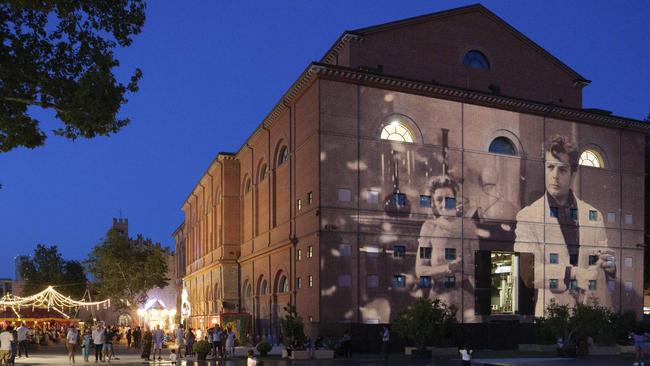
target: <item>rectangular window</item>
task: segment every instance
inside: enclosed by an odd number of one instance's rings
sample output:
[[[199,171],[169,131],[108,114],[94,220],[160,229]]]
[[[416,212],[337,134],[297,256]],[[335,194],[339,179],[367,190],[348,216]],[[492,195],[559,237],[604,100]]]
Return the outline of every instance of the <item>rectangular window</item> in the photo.
[[[633,265],[633,258],[631,257],[625,257],[624,260],[624,266],[628,268],[631,268]]]
[[[395,275],[393,278],[393,286],[397,288],[405,288],[406,286],[406,279],[404,275]]]
[[[406,250],[406,247],[403,245],[395,245],[393,248],[393,257],[396,258],[404,258]]]
[[[455,288],[456,281],[456,277],[454,276],[446,276],[444,282],[444,287],[449,289],[451,288]]]
[[[591,290],[597,290],[597,281],[595,280],[589,280],[588,285],[588,289]]]
[[[631,214],[626,214],[625,217],[625,224],[630,225],[634,224],[633,223],[633,215]]]
[[[574,291],[578,289],[577,279],[571,279],[569,283],[569,290]]]
[[[368,191],[367,194],[367,202],[372,204],[376,204],[379,203],[379,192],[377,191]]]
[[[420,277],[419,286],[421,288],[431,288],[432,283],[431,280],[431,276],[422,276]]]
[[[558,264],[559,260],[558,259],[558,254],[556,253],[550,253],[549,256],[549,263],[552,264]]]
[[[351,190],[349,189],[340,188],[336,191],[338,191],[338,201],[341,202],[350,202],[351,200]]]
[[[578,210],[575,208],[571,208],[570,211],[570,213],[572,220],[578,220]]]
[[[558,216],[558,208],[556,207],[550,207],[550,217],[557,218]]]
[[[297,210],[301,210],[302,206],[301,199],[298,199],[297,202]]]
[[[351,275],[349,274],[343,274],[338,276],[338,285],[341,287],[351,287]]]
[[[312,275],[308,275],[308,287],[311,288],[313,287],[313,277]]]
[[[308,246],[308,251],[307,256],[308,258],[312,258],[313,256],[313,248],[312,246]]]
[[[340,244],[339,247],[340,256],[343,257],[347,257],[351,256],[351,245],[349,244]]]
[[[624,284],[625,291],[630,292],[633,290],[633,283],[630,281],[625,281]]]
[[[578,264],[578,254],[569,254],[570,265],[575,266],[579,265]]]
[[[599,258],[598,255],[589,255],[588,258],[588,265],[595,265]]]
[[[392,200],[394,205],[397,206],[406,206],[406,194],[402,193],[393,193]]]
[[[451,210],[456,208],[456,201],[455,197],[445,197],[445,209]]]
[[[296,280],[296,287],[297,289],[301,289],[302,285],[301,287],[301,277],[297,277]]]
[[[456,249],[454,248],[445,248],[445,260],[452,261],[456,259]]]
[[[297,252],[296,257],[297,255],[297,260],[300,261],[301,261],[302,257],[302,253],[301,249],[298,249]]]
[[[597,211],[593,210],[589,210],[589,221],[597,221],[598,219]]]
[[[431,207],[431,196],[427,195],[420,195],[420,207],[424,208],[428,208]]]
[[[608,212],[607,215],[607,221],[611,223],[614,223],[616,220],[616,214],[613,212]]]
[[[420,259],[431,259],[432,249],[431,247],[421,247],[420,250],[419,255]]]
[[[558,279],[550,279],[549,282],[549,288],[552,289],[557,289],[558,287]]]
[[[368,257],[378,257],[380,253],[381,249],[377,246],[370,245],[365,247],[366,252]]]
[[[377,275],[367,275],[367,287],[370,288],[377,288],[379,285],[379,276]]]
[[[307,197],[307,204],[310,204],[310,206],[313,202],[313,192],[309,191],[311,192],[308,192]]]

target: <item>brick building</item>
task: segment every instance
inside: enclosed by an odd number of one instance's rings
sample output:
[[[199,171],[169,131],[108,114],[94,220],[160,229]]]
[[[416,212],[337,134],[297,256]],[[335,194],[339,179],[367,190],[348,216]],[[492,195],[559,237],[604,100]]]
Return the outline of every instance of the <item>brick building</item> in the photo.
[[[250,312],[256,333],[276,332],[284,304],[294,303],[310,331],[341,323],[387,323],[417,297],[439,298],[458,307],[461,322],[486,322],[496,319],[529,321],[553,300],[571,305],[596,299],[614,310],[641,310],[643,286],[644,123],[582,106],[582,89],[590,82],[479,4],[343,33],[319,62],[311,63],[236,153],[219,153],[183,203],[185,221],[175,233],[177,252],[183,251],[184,286],[191,309],[187,318],[193,327],[206,328],[224,312]]]

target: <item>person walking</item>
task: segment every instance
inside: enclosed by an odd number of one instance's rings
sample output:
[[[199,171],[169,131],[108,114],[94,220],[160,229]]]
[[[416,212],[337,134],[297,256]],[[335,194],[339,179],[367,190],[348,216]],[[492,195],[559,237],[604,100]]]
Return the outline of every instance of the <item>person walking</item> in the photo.
[[[10,325],[5,328],[5,330],[0,333],[0,363],[5,363],[9,361],[11,357],[11,342],[14,340],[12,332],[14,328]]]
[[[629,339],[630,337],[633,342],[635,350],[635,362],[632,364],[635,366],[644,366],[644,354],[645,342],[648,335],[641,327],[637,327],[634,332],[630,333]]]
[[[104,340],[104,330],[101,324],[98,324],[92,334],[93,343],[95,348],[95,364],[99,361],[103,361],[103,355],[102,355]]]
[[[18,357],[20,358],[24,351],[25,358],[29,358],[28,351],[29,342],[27,337],[30,330],[31,329],[27,327],[25,322],[22,322],[20,326],[16,329],[18,340]]]
[[[388,358],[388,353],[390,338],[390,332],[387,326],[384,326],[382,336],[382,352],[385,360],[389,359]]]
[[[177,350],[178,354],[177,356],[179,359],[182,358],[182,349],[183,351],[185,341],[184,340],[184,332],[183,325],[179,323],[179,327],[176,329],[175,336],[175,341],[177,346],[178,352]]]
[[[84,363],[89,361],[89,352],[92,341],[92,336],[88,328],[85,328],[84,332],[82,336],[82,354],[84,359]]]
[[[132,338],[132,331],[130,327],[129,327],[126,332],[127,348],[127,349],[131,348]]]
[[[141,348],[142,335],[142,331],[140,327],[138,325],[135,330],[133,335],[134,337],[134,344],[135,342],[134,348],[139,349]]]
[[[192,355],[194,354],[193,350],[193,346],[196,339],[192,328],[189,328],[187,336],[186,353],[186,355]]]
[[[341,340],[341,345],[343,350],[344,356],[344,357],[349,358],[351,358],[351,338],[350,329],[346,330]]]
[[[152,344],[152,334],[149,330],[149,328],[145,328],[145,331],[143,337],[142,353],[141,358],[145,359],[148,361],[150,359],[150,355]]]
[[[162,349],[164,337],[164,332],[160,329],[160,325],[157,325],[154,331],[152,336],[154,347],[153,359],[155,360],[156,356],[156,351],[158,351],[158,360],[161,361],[162,359]]]
[[[78,340],[79,342],[79,334],[74,324],[72,324],[68,330],[66,336],[66,347],[68,351],[69,360],[71,363],[75,363],[75,356]]]
[[[221,351],[222,331],[220,327],[220,325],[216,325],[213,331],[212,341],[213,347],[213,353],[215,358],[216,358],[223,353],[219,351]]]
[[[229,328],[227,333],[226,344],[226,354],[229,356],[234,357],[235,353],[234,351],[235,345],[235,332],[230,328]]]

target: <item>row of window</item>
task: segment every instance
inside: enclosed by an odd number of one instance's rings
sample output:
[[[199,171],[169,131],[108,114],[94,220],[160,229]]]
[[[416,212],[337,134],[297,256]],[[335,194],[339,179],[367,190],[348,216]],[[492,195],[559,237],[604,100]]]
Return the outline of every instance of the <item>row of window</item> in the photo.
[[[280,148],[278,153],[277,160],[277,165],[278,167],[285,163],[288,159],[289,152],[288,151],[288,147],[285,145]],[[269,169],[267,164],[263,163],[260,167],[258,175],[258,182],[260,182],[267,178],[269,173]],[[249,178],[247,178],[244,185],[244,192],[249,193],[252,188],[252,180]]]
[[[558,289],[559,285],[559,279],[549,279],[549,289],[553,290]],[[569,281],[568,288],[571,291],[578,291],[578,285],[577,280],[574,279]],[[588,280],[588,290],[597,290],[598,286],[597,280]],[[630,281],[624,281],[624,289],[629,292],[633,290],[633,283]]]
[[[312,193],[311,191],[307,193],[307,199],[306,203],[307,205],[311,205],[313,202],[313,191]],[[299,210],[299,212],[302,208],[302,199],[297,199],[296,204],[297,210]]]
[[[312,247],[311,245],[307,247],[307,258],[312,258],[313,256],[313,245]],[[297,261],[301,261],[302,259],[302,251],[301,249],[297,249],[296,253]]]
[[[549,253],[549,264],[559,264],[559,253]],[[588,265],[595,265],[599,259],[599,255],[588,255]],[[623,263],[624,263],[624,267],[629,268],[633,267],[633,257],[625,257]],[[570,263],[577,263],[577,254],[570,254]]]
[[[594,210],[589,210],[588,215],[588,221],[599,221],[598,211]],[[550,209],[549,216],[554,218],[558,218],[560,214],[558,207],[552,207],[552,206],[548,208]],[[578,210],[575,208],[570,208],[568,213],[570,218],[577,221],[578,219]],[[616,213],[612,212],[607,212],[607,221],[611,223],[616,222]],[[630,225],[634,223],[633,216],[632,214],[625,214],[625,224]]]

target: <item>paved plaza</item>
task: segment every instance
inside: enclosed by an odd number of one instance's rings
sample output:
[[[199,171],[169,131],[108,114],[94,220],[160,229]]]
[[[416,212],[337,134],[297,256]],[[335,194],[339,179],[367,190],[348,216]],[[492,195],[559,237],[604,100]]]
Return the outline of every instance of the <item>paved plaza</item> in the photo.
[[[585,365],[604,366],[633,365],[633,355],[603,356],[597,356],[575,359],[555,357],[551,355],[526,355],[513,351],[477,351],[472,365],[542,366]],[[413,360],[408,356],[397,354],[391,354],[388,361],[384,361],[379,355],[371,354],[358,354],[350,359],[339,358],[332,360],[321,360],[295,361],[282,359],[278,357],[260,358],[264,366],[282,366],[286,365],[309,366],[313,365],[324,366],[374,366],[397,365],[432,366],[444,366],[461,365],[459,358]],[[29,358],[16,359],[16,365],[70,365],[65,349],[60,345],[54,345],[32,351]],[[164,349],[162,361],[146,361],[140,358],[140,352],[118,344],[116,348],[117,360],[112,360],[109,364],[118,365],[171,365],[169,358],[170,350]],[[239,366],[247,364],[245,358],[215,361],[209,360],[201,365]],[[95,365],[93,352],[89,362],[84,362],[80,352],[78,352],[76,358],[76,365]],[[181,360],[179,366],[200,365],[193,360]],[[98,362],[98,365],[104,365],[109,363]]]

